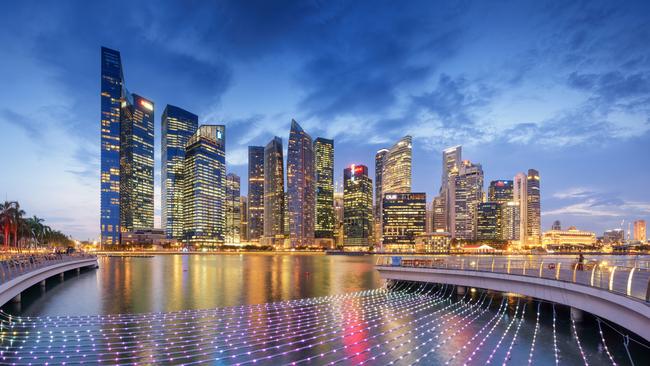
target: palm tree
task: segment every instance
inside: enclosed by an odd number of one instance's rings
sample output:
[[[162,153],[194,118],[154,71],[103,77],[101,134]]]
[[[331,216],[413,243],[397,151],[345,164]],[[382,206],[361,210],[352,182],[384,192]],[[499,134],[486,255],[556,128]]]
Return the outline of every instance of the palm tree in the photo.
[[[13,213],[13,221],[14,247],[18,248],[18,231],[21,227],[21,224],[22,218],[25,214],[24,210],[20,209],[20,204],[16,201],[15,201],[11,203],[13,206],[12,215]]]
[[[5,250],[8,250],[10,238],[10,234],[12,230],[13,226],[14,219],[13,210],[13,206],[11,202],[5,201],[5,203],[0,205],[0,227],[2,230],[4,237],[4,242]]]

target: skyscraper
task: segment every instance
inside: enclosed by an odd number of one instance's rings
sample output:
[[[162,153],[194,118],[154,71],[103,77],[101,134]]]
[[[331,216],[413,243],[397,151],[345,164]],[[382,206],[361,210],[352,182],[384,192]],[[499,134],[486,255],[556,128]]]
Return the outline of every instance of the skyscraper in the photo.
[[[254,242],[258,242],[264,233],[264,147],[258,146],[249,146],[248,149],[248,240]]]
[[[381,149],[376,152],[375,158],[375,193],[374,208],[375,212],[374,216],[376,221],[381,221],[381,203],[383,199],[382,192],[382,175],[387,154],[389,153],[389,149]]]
[[[225,211],[226,191],[225,156],[225,125],[202,125],[189,140],[186,146],[183,175],[183,206],[184,240],[186,244],[207,248],[213,248],[225,242]]]
[[[445,232],[447,229],[446,223],[447,223],[446,217],[445,196],[438,196],[433,199],[432,204],[432,211],[433,209],[432,218],[432,232]]]
[[[292,119],[288,146],[287,169],[287,183],[290,242],[291,247],[312,246],[314,242],[316,203],[315,162],[313,141],[310,135],[306,133],[296,121]]]
[[[315,238],[334,238],[334,224],[335,220],[334,213],[334,141],[329,139],[321,138],[317,138],[314,143],[316,184],[316,211],[315,234]]]
[[[161,164],[162,169],[161,182],[162,217],[161,224],[168,238],[182,239],[183,235],[182,180],[183,164],[185,156],[185,148],[188,141],[198,128],[198,116],[176,106],[167,105],[163,113],[161,120],[162,139]]]
[[[425,233],[426,208],[426,193],[388,193],[384,195],[382,206],[383,212],[382,216],[383,218],[382,228],[383,232],[383,247],[385,251],[394,252],[415,252],[415,237]]]
[[[488,201],[491,202],[503,203],[508,202],[513,200],[513,180],[496,180],[495,181],[491,181],[488,190]]]
[[[154,107],[153,102],[138,95],[126,92],[121,103],[120,116],[120,182],[119,186],[120,196],[120,224],[122,232],[148,229],[152,229],[154,225]]]
[[[510,201],[500,205],[501,230],[502,239],[510,241],[520,241],[520,221],[521,217],[520,210],[520,205],[518,201]]]
[[[479,202],[477,209],[477,240],[502,240],[502,227],[500,210],[502,204],[497,202]]]
[[[241,242],[249,242],[248,233],[248,201],[247,196],[241,196],[240,199],[240,228]]]
[[[101,115],[100,120],[101,142],[100,192],[100,228],[102,245],[118,245],[120,240],[120,114],[122,93],[124,81],[120,52],[103,47],[101,47],[101,89],[100,93]]]
[[[440,217],[445,220],[437,220],[436,227],[440,228],[444,231],[452,232],[453,228],[454,210],[455,206],[453,190],[454,190],[454,184],[453,177],[457,176],[461,166],[462,160],[462,147],[459,145],[443,150],[442,159],[442,174],[440,192],[439,196],[441,200],[437,203],[444,205],[444,215]]]
[[[241,237],[240,233],[241,227],[241,213],[240,190],[240,177],[233,173],[226,174],[226,203],[225,240],[226,244],[237,244],[241,242]]]
[[[367,249],[370,244],[369,239],[372,233],[372,182],[368,175],[368,171],[367,166],[354,164],[344,170],[344,210],[343,208],[345,238],[344,245],[347,250],[358,250]]]
[[[527,233],[526,231],[527,239],[527,245],[531,246],[540,245],[541,243],[541,206],[540,183],[540,176],[538,171],[530,168],[527,175]]]
[[[343,192],[334,192],[334,203],[335,223],[334,227],[335,245],[338,247],[343,245],[345,237],[344,224],[344,196]]]
[[[647,239],[646,223],[645,220],[637,220],[635,221],[634,222],[634,240],[636,240],[642,243],[645,243]]]
[[[275,137],[266,146],[264,150],[264,236],[264,244],[269,245],[282,246],[284,241],[284,198],[285,194],[284,189],[284,173],[283,160],[282,141],[280,137]]]
[[[453,194],[454,204],[452,222],[452,238],[471,240],[476,239],[477,233],[477,212],[478,204],[483,200],[483,172],[480,164],[474,164],[466,160],[462,164],[456,177],[453,173],[450,177],[450,182],[453,182]]]
[[[389,193],[407,193],[411,191],[412,141],[411,136],[405,136],[389,149],[383,164],[382,175],[382,195]]]

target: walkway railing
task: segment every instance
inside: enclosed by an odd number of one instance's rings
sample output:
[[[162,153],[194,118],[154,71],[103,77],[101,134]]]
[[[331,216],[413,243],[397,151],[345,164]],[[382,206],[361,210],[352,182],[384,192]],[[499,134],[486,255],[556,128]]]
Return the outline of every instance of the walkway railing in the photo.
[[[498,273],[522,276],[543,278],[578,284],[602,289],[625,296],[645,301],[650,303],[650,262],[634,260],[617,260],[613,262],[605,260],[585,260],[582,264],[576,258],[538,257],[464,256],[379,256],[376,265],[381,266],[443,269]]]
[[[96,256],[84,253],[64,254],[51,253],[43,254],[14,254],[0,255],[0,285],[29,272],[53,265],[88,258],[96,258]]]

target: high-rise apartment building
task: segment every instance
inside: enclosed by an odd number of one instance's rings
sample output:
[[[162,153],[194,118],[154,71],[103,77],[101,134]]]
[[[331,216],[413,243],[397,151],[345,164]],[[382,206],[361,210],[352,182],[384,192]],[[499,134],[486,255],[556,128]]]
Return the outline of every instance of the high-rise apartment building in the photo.
[[[275,137],[266,146],[264,150],[264,232],[263,237],[265,245],[283,246],[285,233],[285,204],[283,154],[282,141],[281,137]],[[249,197],[249,206],[250,204],[250,195]]]
[[[248,201],[247,196],[240,196],[240,230],[241,242],[249,242],[248,233]]]
[[[152,101],[138,95],[125,92],[121,103],[120,116],[120,205],[121,231],[131,231],[153,229],[154,223],[154,105]]]
[[[453,182],[453,196],[454,204],[452,222],[452,238],[471,240],[475,240],[477,235],[477,211],[478,205],[483,199],[483,183],[484,181],[482,168],[480,164],[475,164],[465,160],[461,165],[457,175],[450,175],[450,182]]]
[[[415,251],[415,240],[417,236],[425,234],[426,206],[426,193],[385,193],[383,199],[382,208],[383,250],[390,252],[411,252]]]
[[[311,137],[296,121],[292,119],[288,145],[287,168],[287,190],[290,237],[289,235],[291,247],[313,246],[314,242],[316,203],[315,159],[313,141]]]
[[[161,145],[161,165],[162,169],[161,184],[162,217],[161,222],[162,226],[165,231],[167,238],[182,239],[183,235],[182,180],[183,166],[185,155],[185,147],[198,128],[198,116],[181,108],[171,105],[167,105],[161,119],[162,140]]]
[[[494,180],[496,181],[491,181],[488,190],[488,201],[490,202],[505,203],[513,200],[513,180]]]
[[[100,179],[100,221],[101,243],[105,246],[120,245],[120,116],[122,95],[124,86],[124,80],[120,52],[103,47],[101,47],[101,80],[100,103],[101,107],[100,128],[101,134]]]
[[[372,199],[373,195],[372,186],[372,182],[368,175],[368,168],[363,165],[356,165],[354,164],[344,170],[344,210],[343,208],[345,238],[344,245],[347,250],[358,250],[367,249],[370,244],[370,238],[372,234]]]
[[[329,139],[321,138],[317,138],[314,143],[316,184],[316,211],[315,234],[315,238],[334,238],[335,215],[334,214],[334,141]]]
[[[225,243],[228,244],[237,244],[241,242],[241,212],[240,189],[240,177],[233,173],[226,174],[226,206]]]
[[[183,174],[183,206],[184,242],[189,245],[205,248],[213,248],[225,242],[226,207],[225,125],[202,125],[189,140],[186,146]]]
[[[260,146],[248,146],[248,231],[247,235],[250,242],[258,242],[264,233],[264,147]]]
[[[634,222],[634,240],[638,241],[644,244],[647,240],[646,221],[644,220],[637,220],[635,221]]]
[[[502,204],[497,202],[479,202],[477,209],[477,240],[502,240],[502,228],[500,208]]]

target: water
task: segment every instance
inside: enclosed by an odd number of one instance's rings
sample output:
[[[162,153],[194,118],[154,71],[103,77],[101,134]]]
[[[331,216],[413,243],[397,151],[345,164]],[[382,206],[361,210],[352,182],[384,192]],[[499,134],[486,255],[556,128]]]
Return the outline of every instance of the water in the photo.
[[[284,364],[292,362],[315,364],[338,362],[345,364],[409,364],[417,362],[424,365],[502,363],[525,365],[531,357],[534,364],[554,364],[557,357],[561,364],[584,364],[580,346],[589,364],[612,364],[603,346],[595,319],[588,316],[583,323],[576,324],[579,348],[566,307],[556,306],[555,329],[552,305],[514,296],[503,298],[499,293],[469,292],[466,297],[455,295],[454,289],[401,283],[392,291],[382,290],[383,282],[373,267],[374,257],[327,256],[323,255],[246,254],[242,255],[163,255],[150,258],[100,258],[100,269],[68,275],[63,283],[57,277],[49,280],[45,291],[38,286],[24,293],[22,306],[8,305],[3,310],[14,315],[35,317],[15,326],[16,335],[3,338],[2,348],[20,353],[3,352],[4,362],[59,364],[63,362],[140,363]],[[629,364],[622,337],[605,326],[604,335],[608,349],[618,364]],[[647,350],[636,346],[631,350],[638,363],[650,354]]]

